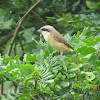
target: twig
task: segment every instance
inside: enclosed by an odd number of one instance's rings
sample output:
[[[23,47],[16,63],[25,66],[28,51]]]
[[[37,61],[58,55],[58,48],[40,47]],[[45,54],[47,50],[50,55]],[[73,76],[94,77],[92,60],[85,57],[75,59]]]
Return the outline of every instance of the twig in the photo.
[[[28,32],[32,35],[33,33],[28,30],[26,30],[26,29],[22,24],[21,27],[22,29],[27,31]],[[34,34],[34,37],[41,38],[39,36]]]
[[[9,57],[12,49],[12,47],[13,45],[18,32],[18,30],[21,25],[21,24],[25,18],[34,7],[38,5],[41,1],[42,0],[38,0],[26,13],[19,21],[17,26],[12,40],[7,54]]]
[[[34,90],[35,92],[37,85],[37,78],[35,81],[35,85]]]
[[[25,29],[25,28],[22,24],[21,27],[24,31]]]
[[[0,97],[3,93],[3,85],[4,84],[0,85]]]

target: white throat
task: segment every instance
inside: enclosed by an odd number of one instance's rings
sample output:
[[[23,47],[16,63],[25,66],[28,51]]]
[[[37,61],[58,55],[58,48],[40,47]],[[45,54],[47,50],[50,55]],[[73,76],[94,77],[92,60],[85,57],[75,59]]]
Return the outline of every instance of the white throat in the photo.
[[[42,34],[45,40],[47,41],[48,37],[49,39],[50,33],[49,32],[43,31]]]

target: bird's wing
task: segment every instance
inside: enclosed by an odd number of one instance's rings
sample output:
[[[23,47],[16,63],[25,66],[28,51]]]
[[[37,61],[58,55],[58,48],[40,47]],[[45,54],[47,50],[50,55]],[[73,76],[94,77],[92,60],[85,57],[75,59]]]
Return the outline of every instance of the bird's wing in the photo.
[[[52,34],[55,39],[56,40],[64,44],[70,48],[74,50],[72,47],[67,41],[60,33],[55,33],[57,34]]]

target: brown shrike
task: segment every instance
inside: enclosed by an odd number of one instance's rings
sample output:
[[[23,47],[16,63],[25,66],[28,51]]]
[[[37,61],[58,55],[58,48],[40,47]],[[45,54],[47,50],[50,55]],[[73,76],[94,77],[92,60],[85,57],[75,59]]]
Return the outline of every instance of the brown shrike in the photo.
[[[37,30],[40,34],[41,32],[44,38],[48,43],[50,45],[58,51],[59,51],[62,56],[63,52],[66,52],[71,51],[71,53],[74,49],[72,47],[62,35],[53,27],[49,25],[46,25],[42,27],[38,30]]]

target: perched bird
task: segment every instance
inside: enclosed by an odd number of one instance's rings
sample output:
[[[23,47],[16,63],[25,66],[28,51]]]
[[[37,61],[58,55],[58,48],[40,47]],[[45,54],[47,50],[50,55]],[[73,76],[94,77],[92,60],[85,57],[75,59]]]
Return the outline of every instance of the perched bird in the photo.
[[[44,38],[49,44],[50,45],[58,51],[59,51],[62,56],[63,52],[66,52],[71,51],[71,53],[74,49],[72,47],[62,35],[53,27],[49,25],[46,25],[42,27],[38,30],[37,31],[37,32],[42,33],[42,34]]]

